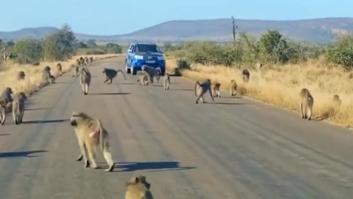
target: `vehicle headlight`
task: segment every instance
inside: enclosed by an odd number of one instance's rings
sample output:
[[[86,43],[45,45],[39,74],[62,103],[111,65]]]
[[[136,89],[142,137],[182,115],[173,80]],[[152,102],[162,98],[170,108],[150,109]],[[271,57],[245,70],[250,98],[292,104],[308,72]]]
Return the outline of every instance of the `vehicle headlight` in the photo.
[[[159,56],[156,58],[160,61],[165,60],[164,56]]]
[[[135,59],[142,60],[145,58],[141,55],[135,55]]]

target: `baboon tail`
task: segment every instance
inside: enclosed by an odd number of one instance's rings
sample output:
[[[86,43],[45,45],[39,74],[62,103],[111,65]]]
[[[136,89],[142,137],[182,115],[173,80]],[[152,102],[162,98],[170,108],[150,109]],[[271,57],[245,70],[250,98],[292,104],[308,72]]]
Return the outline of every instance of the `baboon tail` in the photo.
[[[198,96],[197,93],[198,86],[200,86],[200,85],[199,81],[196,81],[194,87],[194,93],[196,97]]]
[[[126,75],[124,71],[120,69],[118,69],[117,72],[119,75],[119,71],[123,76],[125,81],[126,79]]]
[[[99,131],[99,142],[101,150],[103,151],[105,146],[104,147],[104,142],[103,138],[104,130],[102,126],[102,124],[100,120],[97,120],[97,125],[98,125],[97,127]]]

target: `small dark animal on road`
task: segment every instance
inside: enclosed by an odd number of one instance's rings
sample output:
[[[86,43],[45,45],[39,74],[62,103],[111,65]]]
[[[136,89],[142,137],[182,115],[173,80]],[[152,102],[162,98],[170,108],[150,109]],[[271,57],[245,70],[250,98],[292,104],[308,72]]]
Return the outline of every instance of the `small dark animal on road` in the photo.
[[[103,72],[106,76],[106,80],[103,82],[106,83],[111,84],[113,80],[117,75],[119,73],[121,73],[126,81],[126,76],[124,72],[125,71],[119,70],[121,69],[116,70],[108,68],[104,68],[103,71]]]

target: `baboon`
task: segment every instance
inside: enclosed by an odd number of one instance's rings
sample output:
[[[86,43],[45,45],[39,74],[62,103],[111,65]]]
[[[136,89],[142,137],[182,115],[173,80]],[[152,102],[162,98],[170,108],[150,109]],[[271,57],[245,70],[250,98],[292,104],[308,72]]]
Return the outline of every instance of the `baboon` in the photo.
[[[140,85],[144,86],[148,86],[150,82],[150,78],[149,74],[145,71],[139,71],[138,76],[139,74],[137,82],[139,82]]]
[[[7,87],[2,93],[0,97],[0,121],[1,125],[4,125],[6,120],[6,111],[12,104],[13,98],[12,96],[13,92],[11,88],[9,87]]]
[[[77,65],[73,64],[72,63],[71,68],[73,68],[73,73],[72,77],[77,77],[79,74],[79,65],[75,64]]]
[[[61,63],[58,63],[56,66],[57,70],[59,75],[62,75],[63,71],[62,72],[62,67]]]
[[[42,79],[45,85],[46,84],[51,84],[55,83],[55,78],[51,73],[51,68],[48,66],[47,66],[43,69],[42,74]]]
[[[83,66],[82,65],[79,69],[79,74],[80,84],[84,95],[87,95],[88,93],[89,88],[91,80],[91,74],[88,69],[87,67]]]
[[[213,93],[212,95],[211,80],[209,79],[206,80],[200,83],[201,82],[197,81],[195,83],[194,92],[195,90],[195,95],[197,98],[195,102],[197,105],[198,103],[198,102],[201,98],[201,102],[204,103],[205,103],[203,96],[207,93],[205,92],[209,92],[211,98],[214,103]]]
[[[77,160],[79,161],[83,160],[85,168],[91,167],[95,169],[99,168],[96,162],[96,151],[99,146],[109,167],[105,171],[109,172],[113,171],[115,165],[110,151],[109,138],[108,132],[104,128],[100,120],[94,119],[84,113],[78,113],[74,112],[70,119],[70,123],[74,128],[80,149],[80,154]]]
[[[104,68],[103,71],[103,72],[106,76],[106,80],[103,82],[106,83],[111,84],[113,80],[117,75],[120,72],[123,76],[126,81],[126,76],[124,72],[125,71],[119,70],[121,69],[116,70],[108,68]]]
[[[90,58],[86,57],[84,59],[85,64],[88,65],[90,64],[89,59]]]
[[[336,108],[341,107],[339,106],[343,103],[342,102],[340,98],[339,95],[335,94],[332,99],[333,103],[333,104]]]
[[[27,100],[27,96],[23,92],[19,92],[21,93],[16,94],[12,103],[12,109],[13,119],[16,125],[21,124],[22,122],[23,117],[24,113],[25,101]]]
[[[236,96],[237,92],[237,84],[235,80],[231,80],[230,88],[230,92],[231,96]]]
[[[219,82],[215,82],[212,86],[212,92],[214,97],[222,98],[221,97],[221,93],[220,89],[221,85]]]
[[[249,82],[250,78],[250,71],[248,69],[244,69],[243,71],[242,69],[242,75],[244,83],[245,82]]]
[[[26,76],[24,71],[19,71],[17,74],[17,80],[25,80],[25,76]]]
[[[91,64],[92,62],[93,64],[94,59],[95,58],[91,57],[89,59]]]
[[[82,57],[80,57],[79,60],[80,63],[78,64],[81,66],[85,65],[85,59]]]
[[[314,100],[308,89],[304,88],[300,91],[299,97],[300,95],[300,107],[301,115],[302,119],[306,119],[311,120],[313,109]]]
[[[143,65],[141,69],[143,70],[141,71],[145,71],[149,76],[149,79],[150,83],[153,83],[154,75],[155,77],[155,72],[156,72],[154,68],[146,65]]]
[[[81,65],[81,61],[79,57],[77,60],[76,58],[76,65],[79,65],[77,66]]]
[[[125,194],[125,199],[153,199],[153,196],[150,190],[151,184],[146,181],[146,177],[141,175],[136,177],[131,178],[127,184],[127,190]]]
[[[159,83],[160,79],[161,74],[162,76],[162,71],[160,67],[155,68],[155,71],[154,71],[157,83]]]
[[[165,90],[169,90],[170,88],[171,81],[170,80],[170,75],[167,73],[165,73],[164,78],[164,83],[163,81],[164,85],[163,83],[164,89]]]

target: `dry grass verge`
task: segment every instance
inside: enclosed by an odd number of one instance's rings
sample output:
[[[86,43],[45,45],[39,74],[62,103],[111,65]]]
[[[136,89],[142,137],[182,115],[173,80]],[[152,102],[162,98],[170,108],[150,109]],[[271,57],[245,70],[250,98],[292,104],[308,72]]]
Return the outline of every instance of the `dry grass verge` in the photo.
[[[57,62],[42,62],[39,66],[27,65],[21,65],[11,62],[7,62],[1,67],[0,76],[0,93],[7,87],[11,87],[15,93],[24,92],[28,95],[32,94],[35,91],[39,89],[42,82],[42,71],[45,66],[50,66],[52,74],[57,77],[59,75],[56,66]],[[76,63],[76,59],[81,56],[79,55],[69,60],[61,62],[63,73],[67,72],[72,69],[72,65]],[[118,56],[114,54],[107,54],[105,55],[90,55],[90,57],[94,57],[94,60],[98,60]],[[26,76],[24,80],[17,80],[17,73],[20,71],[24,71]]]
[[[270,104],[294,111],[299,112],[299,93],[302,88],[308,88],[314,97],[314,118],[321,120],[325,119],[345,127],[349,128],[353,126],[353,73],[345,71],[340,68],[327,66],[321,61],[316,60],[300,64],[272,65],[266,65],[260,70],[255,68],[250,69],[251,75],[249,83],[242,82],[241,70],[236,68],[230,68],[223,66],[212,66],[194,65],[191,70],[185,70],[181,73],[186,77],[195,80],[199,80],[209,78],[213,81],[219,81],[222,85],[222,90],[229,92],[230,82],[233,78],[238,84],[238,93],[261,101]],[[332,98],[334,94],[338,94],[342,100],[342,105],[338,108],[332,107]],[[176,65],[175,59],[170,58],[167,60],[168,70],[172,70]]]

